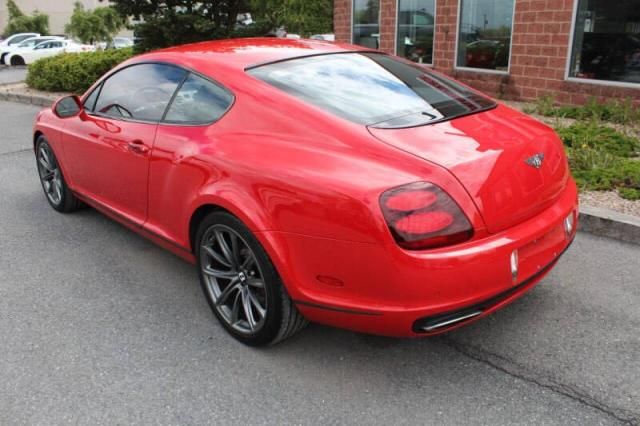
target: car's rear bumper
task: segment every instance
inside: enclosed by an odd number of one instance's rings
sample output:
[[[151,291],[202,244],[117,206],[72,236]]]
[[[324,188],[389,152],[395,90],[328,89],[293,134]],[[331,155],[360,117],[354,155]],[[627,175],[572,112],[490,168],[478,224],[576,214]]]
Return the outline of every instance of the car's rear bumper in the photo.
[[[369,333],[396,336],[416,336],[437,334],[478,319],[506,305],[525,293],[546,275],[573,240],[577,224],[577,189],[571,180],[559,200],[552,206],[534,218],[499,233],[450,248],[430,251],[405,251],[396,246],[340,241],[286,233],[268,232],[261,235],[279,246],[275,263],[300,311],[311,321]],[[516,279],[511,275],[510,258],[515,249],[519,253],[519,270]],[[564,219],[573,213],[576,221],[570,235],[565,232]]]

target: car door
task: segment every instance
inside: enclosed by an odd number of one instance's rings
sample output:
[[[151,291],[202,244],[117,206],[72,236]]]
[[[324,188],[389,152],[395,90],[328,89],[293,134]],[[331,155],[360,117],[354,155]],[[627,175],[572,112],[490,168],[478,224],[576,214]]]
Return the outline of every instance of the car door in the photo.
[[[31,52],[29,56],[30,62],[34,61],[41,58],[53,56],[63,52],[65,43],[62,41],[48,41],[50,42],[42,43],[38,44]]]
[[[47,56],[47,51],[49,51],[52,41],[48,41],[44,42],[37,43],[33,48],[27,48],[20,52],[15,52],[21,54],[26,64],[32,63],[36,60]]]
[[[184,223],[188,223],[194,202],[209,176],[219,175],[219,170],[206,158],[217,157],[218,142],[222,134],[228,134],[230,127],[224,128],[221,118],[232,106],[234,98],[230,91],[210,79],[191,72],[179,89],[158,128],[149,171],[149,213],[145,228],[184,247],[189,247],[189,236],[185,231]]]
[[[108,77],[85,100],[85,107],[81,114],[70,119],[65,125],[63,145],[67,172],[74,190],[99,202],[130,221],[140,225],[146,220],[147,211],[149,156],[154,141],[158,123],[162,118],[172,96],[186,74],[184,70],[170,65],[149,63],[129,66]]]

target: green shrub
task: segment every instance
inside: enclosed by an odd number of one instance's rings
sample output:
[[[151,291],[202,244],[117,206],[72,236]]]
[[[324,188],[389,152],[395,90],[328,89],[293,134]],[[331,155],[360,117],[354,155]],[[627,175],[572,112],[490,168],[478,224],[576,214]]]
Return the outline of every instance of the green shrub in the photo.
[[[626,135],[593,120],[587,122],[579,121],[567,127],[561,127],[556,129],[567,148],[567,153],[572,173],[579,187],[585,190],[617,190],[621,197],[633,200],[640,200],[640,161],[637,157],[640,152],[640,140]]]
[[[579,120],[598,120],[627,125],[640,123],[640,107],[634,104],[631,99],[617,100],[606,102],[600,102],[595,98],[590,98],[584,106],[556,105],[553,96],[546,95],[537,99],[534,105],[525,110],[529,113],[536,113],[544,116],[553,117],[567,118]]]
[[[589,122],[577,122],[567,127],[561,127],[556,129],[564,144],[571,148],[589,148],[606,153],[621,157],[634,157],[640,153],[640,140],[634,137],[628,136],[612,128],[601,125],[594,121]]]
[[[35,62],[29,66],[26,82],[31,88],[47,91],[71,92],[78,94],[84,93],[97,79],[114,67],[134,55],[132,49],[123,49],[78,53],[69,53],[41,59]]]
[[[604,152],[587,148],[568,149],[569,160],[573,175],[579,187],[586,190],[610,190],[617,189],[622,198],[640,200],[640,162],[636,159],[623,159]]]

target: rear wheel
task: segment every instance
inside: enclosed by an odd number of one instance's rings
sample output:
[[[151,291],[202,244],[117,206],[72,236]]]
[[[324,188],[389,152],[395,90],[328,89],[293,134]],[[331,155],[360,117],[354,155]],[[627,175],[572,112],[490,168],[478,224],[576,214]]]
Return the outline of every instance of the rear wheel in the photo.
[[[261,245],[246,227],[236,217],[224,212],[214,212],[205,218],[199,227],[196,239],[196,255],[201,285],[212,310],[225,329],[239,341],[252,346],[262,346],[277,343],[295,334],[308,323],[297,310],[286,291],[276,270]]]
[[[80,202],[68,187],[65,180],[56,157],[44,136],[40,136],[36,143],[36,154],[37,166],[40,179],[45,195],[50,205],[56,210],[64,213],[71,212],[79,208]]]

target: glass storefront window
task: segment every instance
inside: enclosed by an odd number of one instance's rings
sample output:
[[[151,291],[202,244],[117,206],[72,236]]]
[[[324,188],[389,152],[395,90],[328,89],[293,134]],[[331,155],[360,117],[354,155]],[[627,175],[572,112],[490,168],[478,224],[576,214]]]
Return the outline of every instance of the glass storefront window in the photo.
[[[397,42],[396,43],[397,54],[401,56],[416,62],[429,64],[433,64],[433,46],[435,18],[435,0],[398,0]]]
[[[479,68],[501,71],[507,71],[509,66],[510,47],[514,8],[514,0],[460,0],[460,17],[458,39],[457,67]]]
[[[380,32],[379,30],[380,26],[379,22],[380,10],[380,0],[353,0],[353,17],[352,40],[353,44],[375,49],[379,48]]]
[[[569,73],[569,77],[636,83],[640,83],[640,0],[634,0],[579,0],[577,12]]]

